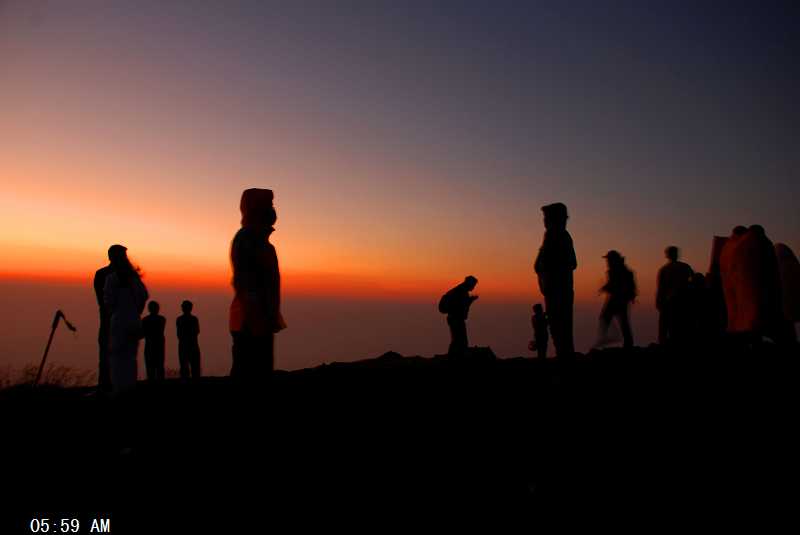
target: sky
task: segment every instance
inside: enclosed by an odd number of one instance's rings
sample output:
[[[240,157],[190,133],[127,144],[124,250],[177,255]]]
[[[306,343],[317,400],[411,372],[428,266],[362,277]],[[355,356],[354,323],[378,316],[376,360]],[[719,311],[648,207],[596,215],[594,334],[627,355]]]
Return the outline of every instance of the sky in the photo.
[[[145,283],[166,292],[230,294],[229,243],[239,224],[238,200],[247,186],[274,189],[278,220],[272,240],[279,253],[286,301],[320,299],[334,311],[342,299],[385,306],[435,303],[439,295],[471,273],[478,277],[481,303],[518,305],[541,300],[531,265],[542,239],[541,205],[558,201],[567,204],[578,260],[576,292],[579,304],[596,307],[605,269],[601,256],[611,248],[620,250],[637,274],[643,318],[652,308],[655,276],[666,245],[677,244],[697,271],[707,270],[712,235],[728,235],[733,225],[761,223],[772,240],[799,250],[800,74],[797,62],[799,8],[791,2],[290,2],[0,1],[0,278],[7,284],[87,284],[111,243],[123,243],[145,273]],[[317,348],[297,349],[311,360],[325,360]],[[498,330],[486,332],[486,343],[502,344]],[[0,320],[14,325],[16,312],[6,309]],[[415,347],[427,348],[426,334]]]

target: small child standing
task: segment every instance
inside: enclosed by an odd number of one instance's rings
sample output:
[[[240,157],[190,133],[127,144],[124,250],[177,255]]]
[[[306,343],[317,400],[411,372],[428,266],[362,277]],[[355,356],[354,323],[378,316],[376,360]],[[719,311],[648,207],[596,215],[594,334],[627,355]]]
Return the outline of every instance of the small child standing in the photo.
[[[148,304],[148,309],[150,314],[142,319],[142,329],[145,342],[144,354],[147,376],[148,381],[153,382],[163,380],[165,376],[165,338],[164,334],[166,322],[165,317],[159,314],[160,308],[159,303],[151,300]]]
[[[539,359],[546,359],[549,339],[548,330],[548,320],[540,303],[533,306],[533,313],[531,320],[534,334],[534,338],[529,347],[530,350],[536,350]]]

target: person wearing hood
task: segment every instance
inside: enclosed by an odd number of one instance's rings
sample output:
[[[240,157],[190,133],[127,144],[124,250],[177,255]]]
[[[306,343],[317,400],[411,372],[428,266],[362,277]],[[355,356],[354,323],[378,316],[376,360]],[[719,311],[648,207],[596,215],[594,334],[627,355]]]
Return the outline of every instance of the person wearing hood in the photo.
[[[568,217],[567,208],[563,203],[556,203],[542,207],[545,230],[544,239],[535,262],[535,268],[541,293],[544,297],[546,312],[557,357],[568,358],[574,354],[573,327],[573,310],[574,298],[573,271],[578,267],[572,239],[566,227]]]
[[[273,204],[273,194],[272,190],[252,188],[244,191],[241,198],[240,207],[242,215],[241,228],[234,237],[231,246],[230,255],[233,272],[234,297],[230,307],[229,324],[233,342],[231,377],[246,380],[256,380],[270,375],[274,368],[274,334],[286,327],[280,312],[280,278],[277,254],[273,245],[269,242],[277,217]]]

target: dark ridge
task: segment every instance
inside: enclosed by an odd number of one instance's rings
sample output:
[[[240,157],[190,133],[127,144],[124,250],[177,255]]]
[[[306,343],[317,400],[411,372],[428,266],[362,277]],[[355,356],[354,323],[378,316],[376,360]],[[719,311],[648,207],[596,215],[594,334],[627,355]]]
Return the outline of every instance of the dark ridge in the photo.
[[[112,533],[187,532],[212,529],[227,533],[266,532],[288,519],[296,532],[322,521],[328,527],[373,529],[471,526],[484,522],[494,530],[521,523],[529,527],[577,522],[612,526],[713,525],[715,520],[770,510],[764,521],[792,508],[796,496],[797,355],[782,354],[774,345],[746,349],[722,348],[700,352],[666,353],[657,347],[595,351],[568,361],[521,358],[497,359],[490,349],[473,349],[465,358],[402,356],[393,352],[358,362],[329,364],[293,372],[277,371],[270,381],[247,385],[218,377],[140,385],[131,394],[113,401],[91,395],[91,390],[17,387],[0,392],[5,435],[1,452],[10,468],[4,476],[4,488],[13,490],[8,510],[18,512],[8,533],[22,532],[36,511],[70,511],[85,518],[101,512],[112,516]]]

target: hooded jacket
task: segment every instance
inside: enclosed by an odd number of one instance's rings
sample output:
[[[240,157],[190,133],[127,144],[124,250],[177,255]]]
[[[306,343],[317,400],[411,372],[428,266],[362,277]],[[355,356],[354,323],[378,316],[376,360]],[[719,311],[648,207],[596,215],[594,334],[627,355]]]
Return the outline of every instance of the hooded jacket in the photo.
[[[277,332],[286,327],[280,312],[280,276],[277,255],[274,247],[268,240],[276,220],[273,204],[273,195],[271,190],[253,188],[244,191],[241,199],[242,227],[234,237],[231,247],[231,260],[233,271],[234,298],[230,308],[229,325],[231,332],[239,332],[246,331],[258,337]]]

